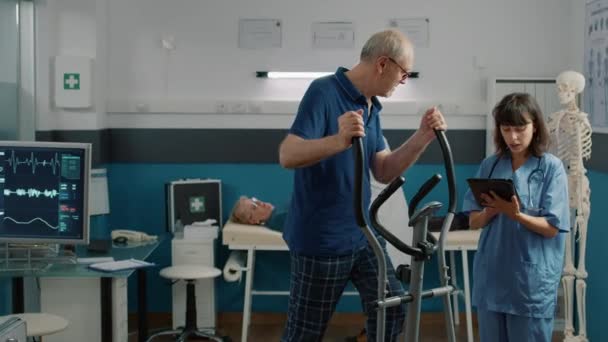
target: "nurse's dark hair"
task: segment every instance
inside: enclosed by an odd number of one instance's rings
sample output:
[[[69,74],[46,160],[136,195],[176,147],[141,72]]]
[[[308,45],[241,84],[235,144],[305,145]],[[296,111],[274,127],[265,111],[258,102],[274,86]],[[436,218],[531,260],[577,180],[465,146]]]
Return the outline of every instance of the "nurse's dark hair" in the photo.
[[[509,151],[507,144],[502,136],[500,129],[500,125],[515,126],[522,126],[532,122],[535,128],[529,148],[530,153],[538,158],[548,149],[549,135],[541,110],[534,97],[527,93],[512,93],[505,96],[494,108],[492,113],[494,118],[495,125],[494,134],[494,141],[497,154],[503,155]]]

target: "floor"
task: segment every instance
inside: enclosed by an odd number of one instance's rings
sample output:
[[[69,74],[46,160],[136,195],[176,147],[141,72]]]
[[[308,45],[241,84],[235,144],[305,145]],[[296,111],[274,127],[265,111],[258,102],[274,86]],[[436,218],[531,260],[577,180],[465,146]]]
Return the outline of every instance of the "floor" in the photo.
[[[285,319],[285,315],[281,314],[254,314],[252,318],[252,324],[249,331],[249,337],[248,341],[253,342],[279,341],[284,327]],[[362,315],[356,314],[337,314],[330,323],[323,341],[328,342],[344,342],[347,337],[356,336],[361,330],[364,325]],[[424,314],[421,320],[420,342],[439,342],[447,341],[443,320],[443,316],[439,314]],[[223,314],[218,316],[218,334],[229,336],[233,342],[241,341],[241,314]],[[457,341],[466,341],[466,328],[462,320],[460,326],[456,326]],[[162,319],[151,319],[149,324],[151,333],[158,331],[163,325]],[[164,336],[154,340],[158,342],[169,341],[174,341],[171,338]],[[136,336],[131,335],[129,341],[136,341]]]
[[[285,315],[269,313],[253,313],[248,342],[256,342],[279,341],[284,327]],[[354,314],[336,314],[330,323],[323,341],[328,342],[344,342],[347,337],[356,336],[361,330],[364,324],[362,315]],[[427,313],[422,315],[420,329],[420,342],[442,342],[447,341],[442,314]],[[241,342],[241,313],[218,314],[218,333],[224,336],[229,336],[233,342]],[[150,333],[161,330],[171,320],[168,314],[155,317],[150,317]],[[467,341],[466,328],[463,315],[460,326],[456,326],[456,340],[460,342]],[[172,341],[175,340],[165,336],[153,340],[157,342]],[[474,318],[474,341],[479,342],[476,325],[476,321]],[[562,340],[560,333],[556,333],[551,341],[555,342]],[[136,334],[131,334],[128,342],[136,342]],[[129,322],[130,327],[136,326],[136,322]],[[136,330],[135,327],[129,330]]]

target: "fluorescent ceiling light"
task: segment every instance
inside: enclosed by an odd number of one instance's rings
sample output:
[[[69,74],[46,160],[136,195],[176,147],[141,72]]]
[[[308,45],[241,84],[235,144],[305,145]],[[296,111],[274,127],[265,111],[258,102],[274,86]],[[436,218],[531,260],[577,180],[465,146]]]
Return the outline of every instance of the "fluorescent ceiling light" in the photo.
[[[256,77],[259,78],[286,79],[313,79],[325,76],[334,74],[334,72],[292,72],[270,71],[256,71]],[[410,73],[409,79],[418,78],[420,73],[414,71]]]
[[[256,71],[256,77],[261,78],[286,79],[312,79],[334,74],[333,72],[290,72],[268,71]]]

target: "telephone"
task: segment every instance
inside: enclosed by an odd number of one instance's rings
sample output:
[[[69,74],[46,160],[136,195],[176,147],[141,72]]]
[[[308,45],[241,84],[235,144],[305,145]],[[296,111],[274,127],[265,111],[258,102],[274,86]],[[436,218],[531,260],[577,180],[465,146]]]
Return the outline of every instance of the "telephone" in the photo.
[[[118,229],[111,232],[111,237],[113,241],[118,243],[123,242],[121,243],[132,242],[144,242],[158,239],[156,235],[149,235],[143,232],[136,231],[132,230]]]

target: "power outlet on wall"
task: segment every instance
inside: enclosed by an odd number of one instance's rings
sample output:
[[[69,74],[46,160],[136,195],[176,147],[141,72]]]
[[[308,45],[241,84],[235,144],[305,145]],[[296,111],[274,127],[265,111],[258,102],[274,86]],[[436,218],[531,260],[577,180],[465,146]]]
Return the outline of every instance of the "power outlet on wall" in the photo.
[[[257,113],[261,113],[263,110],[262,101],[245,101],[235,100],[233,101],[217,101],[215,107],[217,113],[236,114]]]
[[[455,114],[460,114],[462,109],[460,104],[452,103],[443,103],[438,106],[438,107],[444,115]]]
[[[263,113],[263,102],[259,101],[249,101],[247,105],[247,112],[250,113]]]
[[[247,106],[248,108],[247,102],[241,101],[232,101],[230,102],[229,103],[229,107],[230,113],[237,114],[246,113],[247,111]]]
[[[229,113],[229,107],[226,101],[219,101],[217,102],[216,103],[216,112],[219,113]]]

